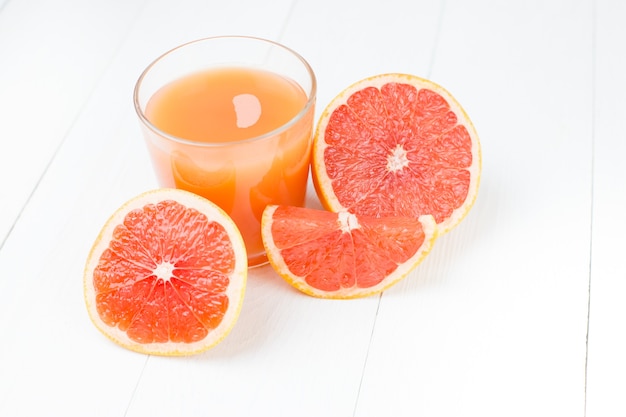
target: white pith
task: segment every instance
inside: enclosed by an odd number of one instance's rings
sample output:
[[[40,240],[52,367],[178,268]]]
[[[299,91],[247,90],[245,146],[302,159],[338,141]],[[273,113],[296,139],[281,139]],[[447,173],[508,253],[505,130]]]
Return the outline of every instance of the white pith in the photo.
[[[407,157],[407,153],[405,149],[399,143],[391,152],[387,159],[387,170],[390,172],[394,172],[399,171],[409,165],[409,161]]]
[[[153,272],[153,273],[157,278],[162,279],[162,280],[167,282],[171,279],[173,275],[174,265],[167,261],[161,263],[157,265]]]
[[[349,232],[360,227],[357,217],[353,214],[346,212],[339,212],[338,215],[338,220],[341,227],[340,227],[343,232]]]

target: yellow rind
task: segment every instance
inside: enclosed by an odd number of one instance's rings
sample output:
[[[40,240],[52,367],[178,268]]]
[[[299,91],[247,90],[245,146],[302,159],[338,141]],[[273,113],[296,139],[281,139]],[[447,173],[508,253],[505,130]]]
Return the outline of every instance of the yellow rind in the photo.
[[[246,288],[248,268],[246,251],[242,236],[231,218],[215,204],[204,198],[192,193],[178,189],[161,188],[144,192],[127,201],[114,212],[104,224],[90,249],[84,269],[83,280],[84,298],[90,320],[101,333],[116,344],[129,350],[144,354],[166,356],[184,356],[197,354],[205,351],[219,344],[230,332],[238,319],[242,306]],[[175,200],[186,206],[195,208],[206,215],[211,220],[217,221],[224,226],[231,240],[235,253],[235,266],[234,271],[230,278],[233,286],[229,295],[229,309],[218,327],[212,330],[206,338],[194,343],[175,343],[171,342],[142,344],[131,340],[124,332],[103,322],[98,315],[95,303],[95,292],[93,288],[93,273],[102,253],[108,246],[115,225],[119,224],[130,210],[151,203],[155,203],[165,200]]]

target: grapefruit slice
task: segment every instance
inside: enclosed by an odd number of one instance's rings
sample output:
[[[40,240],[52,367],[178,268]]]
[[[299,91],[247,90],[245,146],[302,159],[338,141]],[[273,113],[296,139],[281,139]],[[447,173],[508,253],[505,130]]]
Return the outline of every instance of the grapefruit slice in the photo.
[[[216,205],[192,193],[176,189],[160,189],[141,194],[121,206],[104,225],[88,256],[84,273],[84,293],[89,316],[98,329],[117,344],[140,353],[163,355],[187,355],[202,352],[217,344],[230,332],[238,317],[244,296],[247,276],[247,257],[242,237],[231,218]]]
[[[436,237],[437,227],[433,217],[429,215],[422,216],[418,219],[398,217],[379,218],[357,215],[344,211],[336,213],[308,208],[270,205],[264,210],[262,220],[262,237],[270,263],[276,272],[292,286],[309,295],[322,298],[353,298],[369,296],[381,292],[401,280],[420,263],[430,250]]]
[[[441,233],[449,231],[463,219],[475,201],[479,185],[481,162],[479,138],[468,116],[452,95],[435,83],[412,75],[402,74],[383,74],[361,80],[346,89],[333,99],[322,113],[315,133],[312,157],[312,177],[318,195],[324,207],[331,211],[338,212],[346,210],[358,215],[378,217],[399,216],[417,218],[428,213],[435,218]]]

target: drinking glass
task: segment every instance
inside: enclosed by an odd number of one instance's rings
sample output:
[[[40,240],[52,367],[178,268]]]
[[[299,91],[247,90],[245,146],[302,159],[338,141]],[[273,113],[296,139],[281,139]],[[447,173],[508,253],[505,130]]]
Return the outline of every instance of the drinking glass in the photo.
[[[264,208],[269,204],[302,206],[305,201],[308,177],[316,95],[316,80],[313,70],[304,58],[290,48],[269,40],[240,36],[222,36],[196,40],[177,47],[163,54],[150,64],[139,77],[134,90],[134,104],[159,186],[185,189],[211,200],[231,216],[242,234],[246,247],[250,267],[267,262],[261,236],[261,218]],[[190,89],[178,93],[178,102],[167,103],[166,91],[175,91],[185,79]],[[184,102],[189,94],[195,94],[195,89],[205,88],[206,97],[196,102]],[[282,97],[285,87],[302,96],[295,104]],[[234,85],[226,101],[217,102],[216,97],[222,93],[222,86]],[[265,119],[278,120],[266,131],[255,129]],[[202,124],[207,130],[201,138],[195,137],[192,128]],[[158,119],[174,118],[176,114],[186,120],[162,124]],[[217,76],[223,77],[211,84],[204,79]],[[254,82],[248,83],[246,75],[257,76]],[[159,100],[168,105],[156,111]],[[223,123],[232,133],[221,129]]]

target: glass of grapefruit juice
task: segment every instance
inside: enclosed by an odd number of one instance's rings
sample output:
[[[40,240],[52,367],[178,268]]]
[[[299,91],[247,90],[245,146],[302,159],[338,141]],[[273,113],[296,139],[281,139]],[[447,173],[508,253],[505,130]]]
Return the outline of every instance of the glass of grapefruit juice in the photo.
[[[312,68],[299,54],[280,44],[264,39],[236,36],[225,36],[197,40],[180,46],[162,55],[149,65],[138,79],[134,92],[134,102],[159,186],[185,189],[213,201],[231,216],[237,225],[245,241],[250,267],[267,262],[261,236],[260,222],[263,210],[269,204],[304,206],[307,185],[316,93],[316,80]]]

